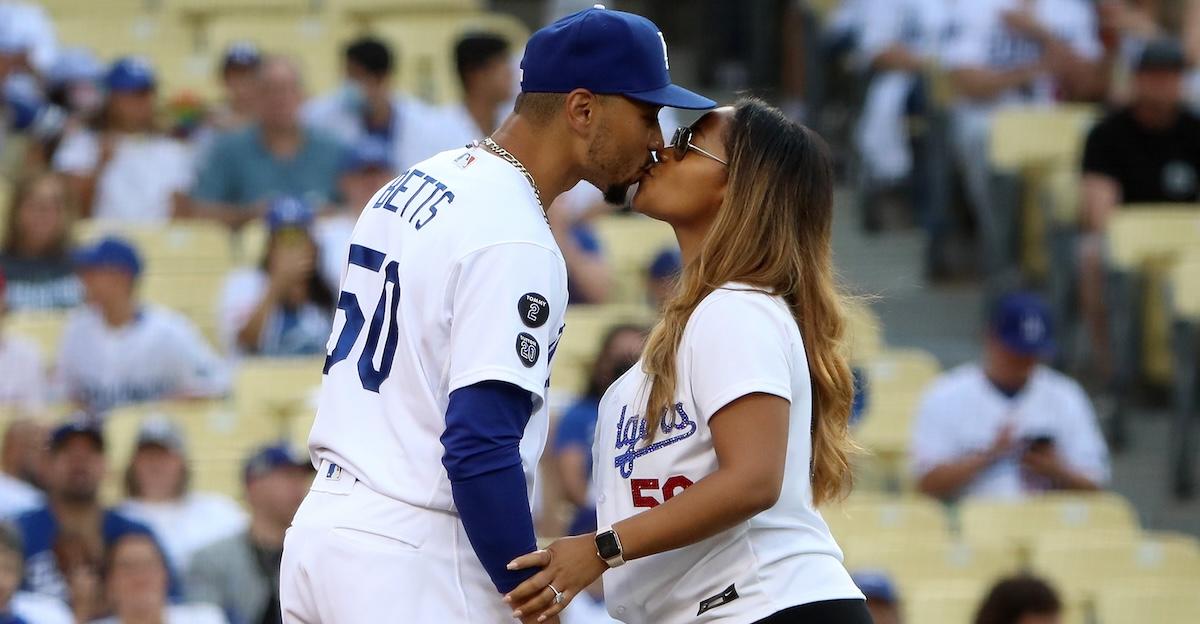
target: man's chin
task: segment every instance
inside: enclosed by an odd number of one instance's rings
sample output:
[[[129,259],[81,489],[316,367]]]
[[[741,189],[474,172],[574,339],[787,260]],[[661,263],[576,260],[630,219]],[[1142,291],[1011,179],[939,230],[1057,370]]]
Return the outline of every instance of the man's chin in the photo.
[[[606,203],[618,206],[624,206],[630,185],[626,184],[620,185],[611,185],[604,190],[603,197]]]

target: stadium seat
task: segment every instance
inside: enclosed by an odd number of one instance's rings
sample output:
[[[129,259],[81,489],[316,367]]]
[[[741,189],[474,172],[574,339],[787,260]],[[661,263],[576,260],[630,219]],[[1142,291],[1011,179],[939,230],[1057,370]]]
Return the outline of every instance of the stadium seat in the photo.
[[[387,15],[441,12],[460,12],[479,11],[485,8],[484,3],[479,0],[324,0],[324,5],[331,11],[350,14],[368,19]]]
[[[83,242],[94,241],[109,235],[122,237],[134,245],[142,256],[147,273],[164,273],[171,274],[227,271],[233,264],[232,244],[228,229],[221,225],[210,221],[176,221],[168,225],[136,226],[93,219],[80,221],[75,230],[77,238]]]
[[[913,496],[886,496],[856,493],[840,504],[832,504],[820,511],[839,542],[849,543],[870,539],[946,539],[950,534],[946,512],[941,504],[929,498]]]
[[[90,0],[38,0],[37,3],[49,12],[57,24],[58,20],[67,17],[86,15],[91,16],[122,16],[129,17],[154,12],[161,0],[106,0],[100,1]]]
[[[865,299],[851,298],[845,301],[844,310],[846,317],[846,326],[844,336],[847,353],[852,363],[859,364],[870,361],[874,357],[882,352],[884,348],[884,339],[881,321]]]
[[[31,310],[29,311],[12,311],[4,321],[4,332],[28,338],[36,344],[42,357],[44,364],[48,367],[53,364],[58,355],[58,348],[69,313],[65,311]]]
[[[1050,107],[1010,107],[999,110],[993,115],[989,158],[993,165],[1000,169],[1012,170],[1046,166],[1064,162],[1071,163],[1077,162],[1087,132],[1097,116],[1097,108],[1089,105],[1061,105]]]
[[[353,33],[348,23],[318,14],[256,13],[230,14],[219,13],[206,20],[204,28],[204,52],[208,58],[217,59],[230,44],[237,42],[252,42],[266,52],[286,55],[298,63],[302,72],[304,86],[309,94],[320,94],[330,90],[338,84],[342,71],[341,48]]]
[[[404,91],[435,104],[443,104],[456,101],[461,97],[461,88],[454,64],[453,51],[457,41],[463,34],[482,31],[496,33],[508,39],[515,54],[519,54],[529,35],[528,29],[514,16],[496,13],[465,11],[439,11],[429,13],[394,13],[370,14],[367,20],[358,23],[356,30],[372,33],[388,41],[398,50],[399,66],[396,74],[399,85]]]
[[[613,301],[625,303],[642,303],[647,301],[646,284],[648,269],[655,256],[665,249],[677,249],[673,230],[667,224],[639,215],[609,215],[595,220],[595,231],[613,269],[614,285]]]
[[[839,541],[845,554],[845,564],[849,570],[869,569],[886,571],[899,587],[902,596],[908,589],[930,583],[966,580],[986,583],[1001,576],[1017,573],[1020,568],[1018,552],[1009,545],[1001,542],[970,543],[952,539],[948,536],[880,537],[866,535],[856,538]]]
[[[323,0],[163,0],[159,0],[167,11],[178,13],[191,17],[206,18],[214,15],[231,16],[235,17],[247,14],[305,13],[320,5]]]
[[[986,596],[990,583],[975,579],[950,582],[933,582],[913,587],[901,596],[904,621],[922,624],[964,624],[972,621],[982,599]]]
[[[1184,252],[1200,249],[1200,205],[1134,205],[1122,207],[1110,219],[1106,233],[1109,263],[1113,273],[1110,299],[1114,306],[1114,351],[1119,362],[1127,362],[1128,366],[1118,371],[1126,382],[1133,380],[1139,371],[1156,383],[1167,385],[1171,380],[1170,330],[1169,315],[1163,295],[1170,269]]]
[[[1098,594],[1095,606],[1096,624],[1135,624],[1200,622],[1200,594],[1195,580],[1183,582],[1155,581],[1147,583],[1122,583],[1108,586]]]
[[[867,360],[863,366],[866,376],[866,410],[854,433],[854,439],[886,461],[902,460],[906,454],[912,431],[912,422],[922,395],[941,371],[941,366],[932,355],[919,349],[887,350]],[[903,469],[899,463],[894,469]]]
[[[1031,566],[1034,571],[1052,580],[1066,594],[1082,596],[1091,603],[1106,586],[1124,580],[1145,582],[1162,581],[1191,581],[1200,587],[1200,547],[1195,540],[1184,540],[1173,537],[1160,539],[1153,536],[1121,533],[1094,535],[1063,531],[1039,537],[1034,544]]]
[[[608,331],[616,325],[631,324],[649,328],[657,317],[656,312],[646,306],[614,304],[567,307],[565,321],[566,327],[555,352],[551,379],[552,389],[551,396],[555,400],[577,395],[585,390],[589,370],[601,346],[601,342]]]
[[[1174,260],[1184,251],[1200,249],[1200,205],[1163,204],[1153,205],[1124,205],[1110,217],[1106,233],[1110,262],[1118,269],[1134,270],[1148,263]]]
[[[240,361],[234,383],[234,404],[238,415],[244,418],[269,419],[278,424],[281,435],[288,438],[291,434],[284,429],[295,415],[314,411],[316,392],[321,384],[324,356],[317,358],[245,358]]]
[[[13,194],[15,190],[10,180],[0,172],[0,227],[7,228],[8,218],[10,208],[10,204],[13,199]]]
[[[203,491],[214,491],[240,500],[242,493],[240,474],[242,462],[254,448],[281,438],[283,433],[276,423],[266,418],[250,418],[237,414],[230,403],[224,400],[172,401],[132,405],[114,409],[104,421],[110,474],[116,477],[122,476],[133,452],[138,430],[143,420],[149,417],[165,417],[177,424],[184,434],[189,463],[192,469],[192,488]],[[104,488],[111,501],[122,495],[120,485],[111,478]]]
[[[1116,533],[1137,534],[1141,528],[1136,512],[1128,501],[1116,493],[1053,493],[1018,501],[971,499],[962,502],[959,511],[960,532],[967,540],[987,540],[998,539],[1011,541],[1027,557],[1031,554],[1033,543],[1040,534],[1069,530],[1081,535],[1090,532],[1102,535],[1110,535]]]
[[[72,12],[55,17],[55,29],[62,45],[89,48],[105,63],[121,56],[134,55],[143,57],[154,67],[162,89],[168,94],[172,82],[188,67],[182,62],[197,51],[197,34],[190,24],[169,15],[123,13],[119,11],[89,12]],[[80,4],[108,5],[97,2]]]
[[[1067,105],[1048,107],[1010,107],[995,112],[990,138],[990,161],[997,170],[1016,174],[1022,179],[1020,254],[1023,267],[1033,275],[1045,275],[1049,269],[1046,212],[1039,200],[1048,181],[1059,171],[1077,172],[1077,164],[1087,132],[1098,115],[1095,107],[1084,105]]]
[[[1188,319],[1200,321],[1200,247],[1184,253],[1171,271],[1170,280],[1172,311],[1174,318]]]
[[[211,345],[223,349],[218,306],[228,275],[228,271],[218,270],[190,273],[173,273],[157,272],[149,273],[141,279],[140,288],[141,296],[145,301],[156,304],[180,313],[194,323]]]

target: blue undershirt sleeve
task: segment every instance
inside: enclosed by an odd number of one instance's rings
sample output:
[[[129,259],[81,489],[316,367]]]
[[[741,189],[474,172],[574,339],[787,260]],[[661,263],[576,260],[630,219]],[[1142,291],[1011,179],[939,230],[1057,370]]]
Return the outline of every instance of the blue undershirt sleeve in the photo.
[[[505,567],[511,560],[537,548],[519,445],[532,412],[532,397],[529,392],[511,384],[497,381],[486,381],[452,391],[446,414],[446,428],[441,440],[444,448],[443,463],[447,471],[455,504],[472,547],[499,592],[506,593],[537,572],[537,568],[512,572]]]

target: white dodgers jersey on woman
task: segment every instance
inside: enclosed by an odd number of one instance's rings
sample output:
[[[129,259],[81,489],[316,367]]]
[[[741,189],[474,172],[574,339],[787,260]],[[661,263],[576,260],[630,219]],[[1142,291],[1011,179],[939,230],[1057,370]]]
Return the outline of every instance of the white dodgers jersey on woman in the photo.
[[[739,525],[693,545],[631,561],[604,574],[605,599],[611,616],[629,623],[751,623],[793,606],[819,601],[864,598],[842,565],[842,553],[813,504],[810,481],[812,392],[804,346],[797,325],[783,300],[739,284],[728,284],[707,296],[696,308],[686,326],[677,355],[676,406],[651,438],[645,439],[648,381],[640,362],[609,388],[601,401],[594,446],[594,472],[599,526],[607,526],[661,504],[716,470],[718,463],[709,427],[712,416],[735,399],[755,392],[785,397],[791,404],[785,472],[781,495],[774,506]]]
[[[562,331],[568,280],[563,259],[530,184],[513,166],[482,148],[464,148],[441,153],[416,165],[381,189],[364,209],[353,234],[325,366],[317,416],[308,443],[315,465],[331,462],[326,479],[343,469],[375,493],[419,508],[454,511],[450,485],[442,463],[446,408],[451,391],[486,381],[506,382],[530,392],[534,406],[520,449],[529,489],[549,430],[545,404],[550,362]]]

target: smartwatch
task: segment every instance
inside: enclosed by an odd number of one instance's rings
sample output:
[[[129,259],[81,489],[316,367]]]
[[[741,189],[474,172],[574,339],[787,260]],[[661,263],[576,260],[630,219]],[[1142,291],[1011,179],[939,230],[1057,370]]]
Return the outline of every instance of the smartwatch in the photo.
[[[615,532],[611,527],[606,527],[596,532],[595,542],[598,556],[611,568],[619,567],[624,564],[622,545],[619,538]]]

